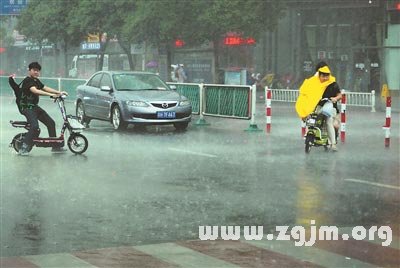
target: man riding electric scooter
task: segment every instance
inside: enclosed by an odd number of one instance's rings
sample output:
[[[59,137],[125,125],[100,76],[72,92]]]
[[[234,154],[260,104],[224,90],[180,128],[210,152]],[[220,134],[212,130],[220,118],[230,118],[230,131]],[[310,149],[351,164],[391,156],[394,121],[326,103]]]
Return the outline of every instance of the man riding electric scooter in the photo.
[[[67,92],[56,90],[44,85],[38,78],[41,70],[41,65],[37,62],[31,62],[28,67],[28,75],[22,82],[21,87],[22,91],[20,103],[18,104],[22,114],[26,117],[27,121],[30,125],[29,131],[28,132],[19,151],[19,155],[28,155],[29,149],[33,144],[33,139],[39,136],[40,130],[38,121],[42,122],[48,128],[49,137],[56,137],[55,121],[38,105],[40,95],[54,97],[58,96],[62,94],[68,95]],[[51,152],[62,152],[66,150],[61,147],[53,147]]]
[[[316,75],[305,80],[300,88],[299,97],[296,103],[296,110],[298,114],[303,120],[316,109],[317,113],[325,109],[325,110],[329,109],[328,114],[331,115],[327,117],[326,123],[327,127],[329,144],[332,150],[333,151],[337,151],[336,143],[335,126],[338,127],[337,123],[334,123],[338,120],[336,116],[338,113],[337,103],[341,98],[340,89],[328,66],[325,62],[320,62],[316,67]],[[329,103],[326,101],[330,99]]]

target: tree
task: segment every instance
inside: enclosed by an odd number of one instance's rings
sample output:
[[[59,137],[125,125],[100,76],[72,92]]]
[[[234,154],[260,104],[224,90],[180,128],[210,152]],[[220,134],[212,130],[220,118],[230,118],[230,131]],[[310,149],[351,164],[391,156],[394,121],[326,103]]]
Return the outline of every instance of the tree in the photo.
[[[188,46],[198,46],[207,41],[213,43],[215,59],[215,70],[218,71],[219,67],[219,50],[221,38],[228,32],[233,32],[247,36],[259,37],[261,33],[268,29],[274,29],[284,9],[284,4],[277,0],[271,1],[249,0],[245,1],[239,0],[198,0],[184,1],[178,0],[160,1],[138,0],[136,11],[128,16],[124,28],[124,33],[131,36],[131,40],[136,40],[145,41],[156,46],[160,49],[165,48],[167,55],[167,63],[169,67],[171,63],[171,54],[173,50],[173,42],[177,39],[183,39]]]
[[[165,51],[167,56],[167,66],[171,66],[171,53],[172,55],[174,41],[178,38],[182,38],[185,24],[190,22],[190,16],[194,15],[196,11],[191,9],[192,5],[191,1],[172,0],[164,1],[138,0],[136,3],[136,7],[135,11],[126,17],[124,26],[123,27],[123,32],[125,36],[129,36],[131,42],[144,42],[158,48],[159,51]]]
[[[130,40],[126,37],[121,30],[124,24],[124,19],[129,13],[133,12],[135,6],[135,2],[130,0],[108,1],[103,1],[81,0],[78,5],[74,8],[73,13],[74,15],[70,17],[69,29],[73,32],[79,32],[83,34],[83,38],[87,36],[90,33],[99,35],[99,40],[102,33],[107,33],[107,36],[116,37],[121,47],[127,55],[131,71],[134,69],[134,64],[132,56],[130,53]],[[104,55],[109,41],[108,37],[105,42],[100,45],[100,62],[98,67],[99,71],[103,65]]]
[[[11,46],[14,42],[14,38],[9,34],[8,33],[7,29],[4,27],[3,26],[8,19],[10,19],[6,16],[0,16],[0,46]]]
[[[79,0],[71,0],[67,1],[59,0],[52,1],[30,0],[27,7],[23,10],[18,18],[17,29],[20,33],[24,35],[34,43],[41,45],[46,43],[59,44],[62,48],[65,66],[64,65],[65,74],[66,76],[68,71],[67,52],[69,47],[79,44],[80,40],[79,35],[74,32],[67,31],[68,25],[68,19],[71,14],[71,10],[76,6]]]
[[[266,30],[274,30],[285,9],[285,2],[277,0],[267,0],[263,1],[257,0],[249,0],[245,1],[237,0],[194,0],[194,3],[201,12],[195,18],[196,32],[185,31],[184,40],[192,40],[196,42],[209,41],[213,42],[214,48],[215,69],[218,73],[219,67],[220,41],[223,36],[230,32],[245,36],[251,36],[257,40]],[[215,73],[214,77],[218,77]]]

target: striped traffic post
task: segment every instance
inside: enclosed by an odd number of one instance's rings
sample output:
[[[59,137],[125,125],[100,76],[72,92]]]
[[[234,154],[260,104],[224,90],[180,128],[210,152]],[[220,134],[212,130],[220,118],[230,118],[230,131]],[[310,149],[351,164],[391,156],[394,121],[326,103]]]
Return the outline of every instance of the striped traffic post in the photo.
[[[342,93],[341,106],[341,119],[340,130],[340,134],[341,142],[344,143],[345,141],[346,123],[346,96],[344,88],[341,93]]]
[[[306,122],[303,120],[301,120],[301,136],[303,139],[306,133]]]
[[[250,123],[249,127],[244,131],[251,131],[249,132],[258,131],[262,131],[262,130],[258,128],[257,124],[255,123],[256,109],[256,96],[257,98],[256,91],[256,86],[255,84],[251,86],[250,94],[251,94],[250,102],[251,104],[251,114]]]
[[[265,88],[265,96],[266,114],[266,132],[269,133],[270,133],[271,127],[271,104],[272,94],[271,90],[267,85]]]
[[[386,101],[386,118],[385,125],[383,128],[385,132],[385,147],[389,147],[390,145],[390,137],[391,119],[391,97],[389,96],[387,96]]]
[[[197,126],[203,126],[210,125],[210,123],[206,122],[206,120],[204,118],[204,104],[205,96],[204,98],[205,87],[203,83],[199,84],[199,118],[195,124]]]

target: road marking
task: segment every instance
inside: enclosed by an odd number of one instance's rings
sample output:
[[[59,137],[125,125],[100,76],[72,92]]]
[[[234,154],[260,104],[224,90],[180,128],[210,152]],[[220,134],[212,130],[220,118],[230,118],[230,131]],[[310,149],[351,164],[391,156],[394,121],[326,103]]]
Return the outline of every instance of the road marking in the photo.
[[[134,246],[133,249],[141,251],[154,257],[161,259],[170,263],[178,264],[179,266],[186,267],[238,267],[238,266],[210,256],[201,253],[179,245],[172,243],[165,243],[161,244],[139,246]]]
[[[272,241],[261,240],[259,241],[243,241],[254,246],[266,249],[272,251],[301,260],[313,263],[319,265],[327,267],[360,267],[364,268],[369,267],[375,267],[374,265],[367,263],[354,259],[346,258],[345,256],[337,254],[321,249],[315,247],[311,247],[303,246],[301,247],[295,246],[293,241],[280,241],[276,240]]]
[[[23,257],[38,266],[44,268],[50,268],[59,267],[69,268],[79,267],[81,268],[86,267],[90,267],[92,268],[96,266],[94,266],[81,259],[78,258],[70,254],[48,254],[44,255],[37,255],[25,256]]]
[[[346,181],[360,183],[366,184],[374,186],[386,188],[400,190],[400,187],[398,186],[391,185],[378,183],[366,181],[355,179],[344,179],[344,181]]]
[[[195,155],[208,157],[213,158],[217,157],[217,155],[208,154],[199,152],[190,151],[181,149],[173,148],[167,148],[170,150],[184,153],[191,154]]]

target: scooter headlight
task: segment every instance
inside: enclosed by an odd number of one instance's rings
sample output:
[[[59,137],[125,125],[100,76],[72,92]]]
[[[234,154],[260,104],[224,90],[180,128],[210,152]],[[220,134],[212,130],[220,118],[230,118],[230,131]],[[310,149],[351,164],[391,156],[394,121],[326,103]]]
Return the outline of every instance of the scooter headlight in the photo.
[[[315,119],[313,118],[309,118],[307,121],[308,124],[313,125],[315,124]]]

